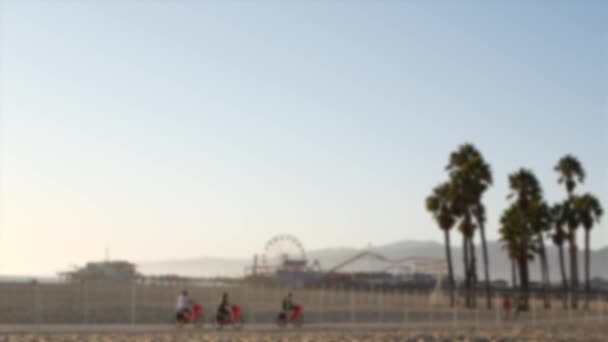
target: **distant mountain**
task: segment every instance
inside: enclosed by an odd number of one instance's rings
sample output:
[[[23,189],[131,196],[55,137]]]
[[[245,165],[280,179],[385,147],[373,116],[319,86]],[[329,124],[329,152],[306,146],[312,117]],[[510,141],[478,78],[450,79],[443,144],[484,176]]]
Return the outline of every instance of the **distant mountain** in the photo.
[[[416,241],[406,240],[367,249],[352,248],[346,247],[312,250],[307,253],[310,260],[318,260],[323,270],[328,270],[366,250],[369,250],[382,255],[389,259],[399,259],[407,257],[445,258],[444,244],[432,241]],[[245,268],[251,264],[251,259],[196,258],[192,259],[149,262],[138,263],[139,271],[145,274],[177,274],[187,276],[239,276],[243,275]],[[510,280],[511,265],[499,243],[493,241],[488,243],[488,253],[490,261],[490,273],[492,278]],[[591,252],[591,276],[608,277],[608,266],[605,262],[608,258],[608,246]],[[387,264],[369,257],[365,257],[344,268],[345,271],[378,271],[383,269]],[[548,256],[552,281],[557,282],[560,278],[557,249],[552,246],[548,246]],[[461,277],[463,273],[462,252],[459,246],[455,245],[452,250],[454,265],[456,276]],[[477,245],[477,261],[479,278],[483,280],[483,261],[481,253],[481,246]],[[531,280],[539,280],[539,264],[535,261],[530,264]],[[578,259],[581,264],[581,272],[584,258],[582,250]],[[566,254],[566,263],[568,259]]]

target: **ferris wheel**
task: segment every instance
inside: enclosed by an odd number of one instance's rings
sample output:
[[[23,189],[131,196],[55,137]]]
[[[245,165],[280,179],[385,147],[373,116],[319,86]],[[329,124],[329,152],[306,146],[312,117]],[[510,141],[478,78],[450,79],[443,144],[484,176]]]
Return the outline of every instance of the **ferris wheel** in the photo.
[[[306,254],[302,243],[294,236],[287,234],[281,234],[273,237],[266,243],[264,253],[264,262],[269,265],[281,265],[289,261],[295,261],[306,262]]]

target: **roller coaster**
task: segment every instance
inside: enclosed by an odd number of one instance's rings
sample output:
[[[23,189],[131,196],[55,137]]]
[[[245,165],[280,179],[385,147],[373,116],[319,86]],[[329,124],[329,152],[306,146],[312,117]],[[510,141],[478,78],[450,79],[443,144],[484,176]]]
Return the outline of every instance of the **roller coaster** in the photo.
[[[261,256],[261,263],[255,256],[253,265],[250,269],[252,274],[272,276],[280,272],[292,272],[314,274],[318,277],[331,277],[342,274],[353,274],[345,269],[363,259],[369,259],[379,262],[380,264],[364,273],[370,274],[401,275],[408,275],[423,274],[433,276],[439,276],[447,274],[447,264],[444,259],[415,257],[408,257],[392,259],[370,249],[361,252],[340,262],[328,269],[322,269],[318,260],[309,262],[303,244],[294,236],[287,234],[283,234],[272,237],[264,246],[264,252]]]
[[[334,266],[325,272],[327,274],[331,274],[336,273],[359,260],[366,258],[370,258],[381,262],[385,264],[383,268],[380,269],[380,272],[398,273],[420,273],[437,275],[447,273],[447,265],[444,259],[440,259],[413,257],[407,257],[395,259],[390,259],[383,255],[373,251],[368,250],[360,253]]]

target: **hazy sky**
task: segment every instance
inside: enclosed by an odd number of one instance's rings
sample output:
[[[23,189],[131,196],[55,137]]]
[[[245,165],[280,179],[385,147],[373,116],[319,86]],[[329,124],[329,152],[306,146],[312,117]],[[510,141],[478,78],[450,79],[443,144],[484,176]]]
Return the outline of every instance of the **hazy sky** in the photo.
[[[116,1],[0,1],[1,173],[0,274],[52,274],[71,265],[102,258],[106,244],[110,244],[112,257],[143,260],[204,256],[251,257],[274,234],[285,232],[298,236],[307,248],[376,245],[403,239],[443,239],[423,204],[432,187],[447,178],[443,169],[449,153],[466,140],[475,143],[492,166],[496,183],[485,196],[489,216],[488,237],[495,240],[499,213],[507,206],[507,174],[524,165],[536,172],[551,203],[566,196],[552,167],[565,152],[579,156],[589,175],[581,190],[596,193],[608,209],[608,1],[298,1]],[[608,218],[593,233],[593,247],[608,245]]]

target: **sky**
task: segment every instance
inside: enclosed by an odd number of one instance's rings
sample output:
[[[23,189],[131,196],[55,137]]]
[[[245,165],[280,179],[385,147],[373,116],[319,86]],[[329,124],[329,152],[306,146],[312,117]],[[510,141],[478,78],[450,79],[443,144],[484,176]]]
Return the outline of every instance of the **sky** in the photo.
[[[567,152],[579,157],[588,175],[579,192],[592,192],[608,207],[608,2],[602,1],[325,1],[184,1],[154,0],[62,1],[0,0],[0,274],[50,274],[103,257],[107,246],[112,258],[139,261],[202,257],[251,258],[273,234],[288,233],[297,236],[308,249],[341,246],[379,245],[405,239],[442,241],[442,235],[423,205],[433,187],[448,178],[444,170],[449,153],[466,141],[476,145],[493,168],[494,184],[484,196],[488,214],[487,239],[496,240],[499,214],[508,206],[508,174],[523,166],[536,172],[549,203],[566,197],[552,166]],[[592,234],[592,248],[608,246],[608,217]]]

